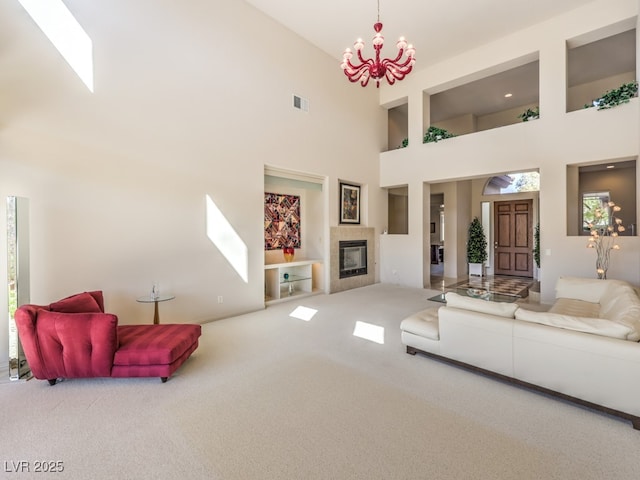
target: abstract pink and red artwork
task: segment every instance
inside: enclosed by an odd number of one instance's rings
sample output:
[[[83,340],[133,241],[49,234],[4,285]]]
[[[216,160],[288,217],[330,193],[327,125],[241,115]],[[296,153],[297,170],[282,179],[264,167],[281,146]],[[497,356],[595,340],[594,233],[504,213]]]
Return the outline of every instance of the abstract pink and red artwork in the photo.
[[[265,250],[272,250],[279,249],[286,246],[289,247],[300,248],[301,244],[300,225],[300,197],[295,195],[288,195],[265,192],[264,213],[265,237]]]

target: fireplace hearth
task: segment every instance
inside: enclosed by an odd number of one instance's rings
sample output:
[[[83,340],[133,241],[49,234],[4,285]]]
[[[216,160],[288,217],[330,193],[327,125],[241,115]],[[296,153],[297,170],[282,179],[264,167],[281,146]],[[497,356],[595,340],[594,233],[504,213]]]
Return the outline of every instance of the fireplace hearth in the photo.
[[[339,241],[339,277],[340,279],[363,275],[367,275],[367,240],[351,240],[347,241]]]

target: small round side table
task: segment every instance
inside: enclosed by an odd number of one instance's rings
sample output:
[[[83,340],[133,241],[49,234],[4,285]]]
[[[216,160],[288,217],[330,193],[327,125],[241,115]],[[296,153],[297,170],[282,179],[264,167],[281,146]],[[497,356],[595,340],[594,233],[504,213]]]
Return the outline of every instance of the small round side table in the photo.
[[[158,303],[171,300],[175,298],[175,295],[167,294],[162,294],[155,297],[149,295],[137,298],[136,301],[142,303],[154,303],[154,315],[153,324],[159,324],[159,314]]]

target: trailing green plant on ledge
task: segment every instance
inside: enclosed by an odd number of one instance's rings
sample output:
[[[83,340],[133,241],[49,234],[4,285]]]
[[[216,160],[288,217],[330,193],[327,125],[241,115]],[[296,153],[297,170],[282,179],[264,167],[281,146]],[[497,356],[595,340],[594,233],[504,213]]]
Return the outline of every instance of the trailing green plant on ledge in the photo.
[[[425,134],[424,133],[423,143],[437,142],[443,139],[455,137],[456,135],[451,133],[444,129],[439,128],[434,126],[430,126],[427,130]]]
[[[520,119],[524,122],[531,120],[538,119],[540,114],[539,111],[539,106],[535,106],[533,109],[529,108],[522,113],[516,117]]]
[[[607,91],[602,97],[593,101],[592,104],[585,104],[583,108],[588,108],[596,106],[597,110],[608,109],[630,101],[630,99],[638,95],[638,81],[628,83],[624,84],[619,87],[619,88]]]
[[[408,138],[404,138],[401,143],[401,145],[396,148],[398,149],[405,148],[407,147],[409,142],[408,143]]]

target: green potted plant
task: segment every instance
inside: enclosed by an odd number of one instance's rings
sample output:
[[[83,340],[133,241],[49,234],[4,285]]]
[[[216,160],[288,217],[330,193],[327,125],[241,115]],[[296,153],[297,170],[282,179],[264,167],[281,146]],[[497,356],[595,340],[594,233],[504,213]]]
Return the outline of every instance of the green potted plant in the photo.
[[[607,91],[603,96],[593,101],[592,104],[585,104],[583,108],[588,108],[596,106],[597,110],[608,109],[619,105],[623,103],[628,103],[630,99],[638,95],[638,82],[634,81],[621,85],[619,88]]]
[[[538,222],[534,230],[534,238],[533,259],[537,270],[540,268],[540,226]],[[533,276],[537,277],[537,273]]]
[[[518,118],[525,122],[536,119],[538,119],[540,114],[539,110],[539,106],[536,106],[531,109],[532,108],[527,108],[524,112],[519,115],[518,114]]]
[[[443,139],[455,137],[455,134],[451,133],[444,129],[439,128],[434,126],[430,126],[425,133],[423,139],[423,143],[427,143],[436,142]]]
[[[487,243],[485,234],[481,223],[477,217],[475,216],[468,229],[467,252],[467,259],[469,266],[469,275],[473,275],[484,276],[484,263],[488,259],[487,250]]]

